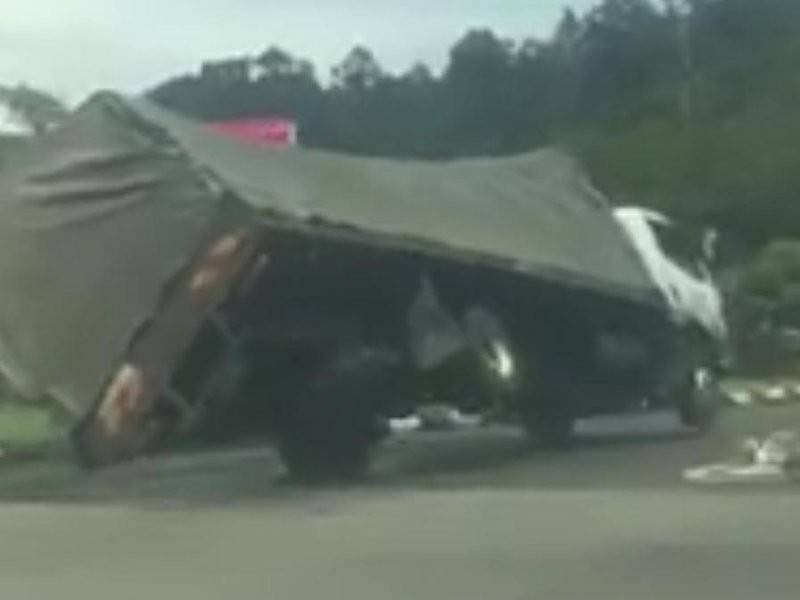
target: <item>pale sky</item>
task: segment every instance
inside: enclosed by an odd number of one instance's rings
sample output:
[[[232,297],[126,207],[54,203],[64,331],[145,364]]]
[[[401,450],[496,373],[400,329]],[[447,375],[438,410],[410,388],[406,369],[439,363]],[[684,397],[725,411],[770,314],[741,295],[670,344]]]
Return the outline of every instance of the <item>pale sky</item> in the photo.
[[[197,71],[202,60],[255,54],[273,43],[313,61],[321,78],[326,78],[330,66],[338,62],[356,42],[372,48],[381,64],[390,71],[403,70],[419,59],[438,69],[445,63],[449,47],[470,27],[492,27],[498,34],[516,39],[532,36],[543,38],[550,35],[565,6],[570,5],[581,13],[599,1],[593,0],[0,0],[0,84],[25,83],[48,90],[73,104],[100,87],[134,94],[173,75]]]

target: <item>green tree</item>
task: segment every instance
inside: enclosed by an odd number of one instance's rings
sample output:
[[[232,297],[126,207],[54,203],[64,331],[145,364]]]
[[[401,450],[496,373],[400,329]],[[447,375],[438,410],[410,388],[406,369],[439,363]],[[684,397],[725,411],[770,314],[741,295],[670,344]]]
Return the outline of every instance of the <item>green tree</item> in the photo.
[[[36,134],[43,133],[53,126],[61,122],[69,112],[64,103],[49,93],[23,85],[13,87],[0,86],[0,100],[6,103],[11,109],[17,113],[29,124]]]
[[[363,46],[355,46],[340,63],[332,68],[332,78],[335,87],[358,92],[362,92],[376,86],[384,76],[382,68],[371,51]]]
[[[675,45],[675,34],[670,22],[649,0],[603,0],[586,18],[580,42],[581,82],[579,97],[580,115],[585,121],[594,125],[629,126],[648,116],[667,114],[674,111],[674,93],[676,77],[680,67]]]
[[[519,97],[514,70],[514,46],[511,41],[498,38],[492,31],[485,29],[469,31],[451,50],[449,64],[444,74],[444,96],[448,117],[446,134],[458,154],[501,154],[507,144],[510,133],[516,129],[512,113],[516,107],[515,102]]]

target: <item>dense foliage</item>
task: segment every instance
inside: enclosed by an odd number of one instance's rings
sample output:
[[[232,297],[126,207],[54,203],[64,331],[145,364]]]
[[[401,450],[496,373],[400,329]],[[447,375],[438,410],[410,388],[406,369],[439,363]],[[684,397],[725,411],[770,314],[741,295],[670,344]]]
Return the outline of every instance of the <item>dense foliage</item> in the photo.
[[[357,46],[332,71],[329,83],[322,85],[310,63],[272,45],[260,55],[207,62],[197,74],[181,76],[156,87],[150,94],[160,103],[203,120],[279,114],[298,119],[304,145],[370,155],[435,158],[513,153],[549,144],[565,145],[583,156],[599,184],[618,201],[644,203],[669,209],[677,215],[726,226],[756,241],[800,234],[800,207],[794,198],[800,189],[800,25],[800,1],[787,0],[604,0],[583,16],[567,10],[552,39],[513,41],[499,38],[490,30],[471,30],[451,48],[449,63],[440,75],[420,63],[401,74],[386,73],[369,49]]]
[[[18,114],[23,121],[30,126],[32,130],[38,134],[44,133],[50,127],[56,124],[65,118],[68,112],[65,106],[60,100],[46,92],[23,85],[12,87],[0,85],[0,102],[6,105],[9,109]]]

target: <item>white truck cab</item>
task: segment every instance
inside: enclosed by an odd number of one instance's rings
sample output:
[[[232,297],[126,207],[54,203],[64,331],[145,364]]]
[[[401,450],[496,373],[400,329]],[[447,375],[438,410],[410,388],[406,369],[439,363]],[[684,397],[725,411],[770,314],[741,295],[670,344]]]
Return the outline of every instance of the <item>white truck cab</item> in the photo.
[[[648,273],[666,300],[672,319],[680,326],[696,325],[717,342],[723,342],[727,339],[728,331],[724,314],[722,295],[713,280],[708,264],[713,258],[717,233],[711,230],[693,240],[681,235],[680,227],[664,215],[652,210],[636,207],[621,207],[614,210],[614,216],[639,255]]]

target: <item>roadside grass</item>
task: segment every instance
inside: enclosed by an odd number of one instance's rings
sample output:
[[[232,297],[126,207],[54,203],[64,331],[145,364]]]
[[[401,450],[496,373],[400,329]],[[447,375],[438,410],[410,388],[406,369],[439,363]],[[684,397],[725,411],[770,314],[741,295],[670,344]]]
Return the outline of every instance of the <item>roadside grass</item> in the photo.
[[[57,419],[51,410],[38,406],[24,406],[14,403],[0,402],[0,450],[7,456],[39,454],[52,446],[62,432],[62,428],[57,424]]]

